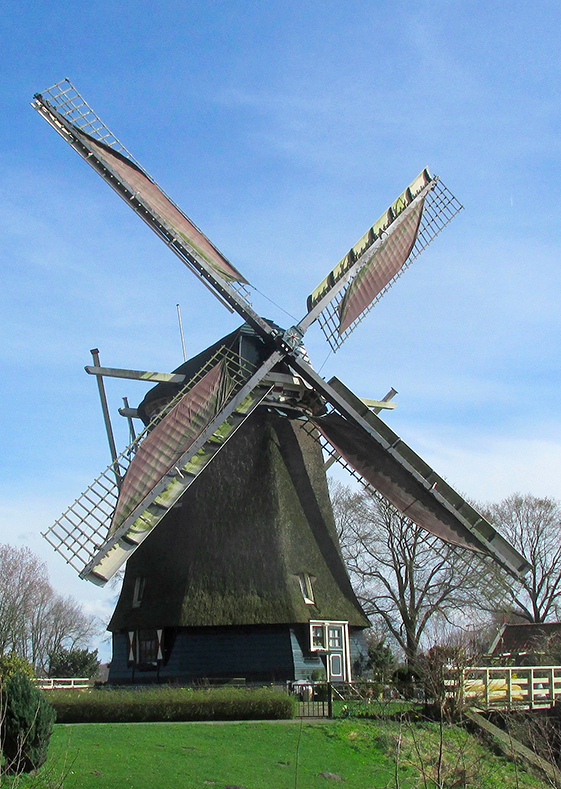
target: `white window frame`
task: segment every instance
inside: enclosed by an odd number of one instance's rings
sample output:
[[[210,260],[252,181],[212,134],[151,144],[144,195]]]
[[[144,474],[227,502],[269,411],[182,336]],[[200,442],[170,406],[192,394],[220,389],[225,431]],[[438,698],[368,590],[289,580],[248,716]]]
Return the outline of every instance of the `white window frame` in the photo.
[[[132,608],[136,608],[140,607],[144,593],[146,584],[146,577],[137,576],[135,580],[133,593]]]
[[[315,576],[313,576],[308,573],[304,572],[299,574],[298,577],[300,587],[304,600],[307,605],[315,605],[315,600],[312,585],[313,580],[315,580]]]

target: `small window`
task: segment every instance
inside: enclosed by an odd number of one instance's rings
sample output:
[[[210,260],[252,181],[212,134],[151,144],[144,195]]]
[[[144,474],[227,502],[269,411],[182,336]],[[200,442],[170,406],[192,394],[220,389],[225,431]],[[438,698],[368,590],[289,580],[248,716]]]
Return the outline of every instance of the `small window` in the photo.
[[[329,649],[342,649],[343,645],[342,634],[342,628],[330,626],[329,629]]]
[[[325,629],[323,625],[312,625],[312,647],[315,649],[325,649],[326,644],[325,633]]]
[[[157,630],[140,630],[138,636],[138,662],[141,664],[156,663],[158,655],[158,635]]]
[[[314,605],[315,602],[312,585],[312,580],[315,580],[315,578],[307,573],[300,573],[298,577],[302,594],[304,598],[305,603],[309,605]]]
[[[134,586],[133,595],[132,607],[136,608],[140,607],[145,588],[146,579],[142,577],[136,577]]]
[[[315,648],[325,648],[325,628],[321,625],[314,625],[312,628],[312,643]]]

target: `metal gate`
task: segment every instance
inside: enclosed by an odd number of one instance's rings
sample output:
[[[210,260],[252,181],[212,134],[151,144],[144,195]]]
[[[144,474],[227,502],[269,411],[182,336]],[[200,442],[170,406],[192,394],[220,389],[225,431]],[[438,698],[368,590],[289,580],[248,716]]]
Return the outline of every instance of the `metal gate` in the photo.
[[[327,682],[322,683],[310,682],[311,683],[293,685],[291,692],[296,696],[297,700],[295,716],[299,718],[331,718],[333,714],[333,692],[331,683]]]

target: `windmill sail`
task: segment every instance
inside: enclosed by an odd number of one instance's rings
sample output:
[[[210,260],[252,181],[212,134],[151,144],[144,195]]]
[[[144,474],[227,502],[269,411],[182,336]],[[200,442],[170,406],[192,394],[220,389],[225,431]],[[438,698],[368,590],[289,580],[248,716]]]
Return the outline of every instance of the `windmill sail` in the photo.
[[[339,312],[340,322],[338,330],[340,336],[352,325],[367,308],[378,294],[395,278],[409,257],[415,243],[423,211],[424,199],[418,201],[413,208],[395,230],[380,247],[370,263],[362,267],[349,285],[339,306]]]
[[[251,326],[263,343],[264,354],[256,365],[257,372],[238,371],[233,384],[227,373],[230,363],[226,356],[201,372],[88,490],[49,531],[47,537],[85,577],[103,584],[155,527],[229,437],[269,392],[263,378],[282,360],[300,374],[319,398],[323,397],[335,409],[324,416],[312,416],[320,433],[370,484],[423,527],[449,541],[487,551],[514,574],[525,572],[525,560],[423,461],[339,382],[326,383],[311,369],[301,343],[304,332],[317,319],[333,349],[337,349],[389,287],[462,207],[441,182],[425,169],[352,248],[308,298],[308,313],[298,325],[284,332],[255,313],[240,290],[248,283],[242,275],[160,188],[100,120],[67,80],[35,96],[34,107],[203,281]],[[124,479],[119,492],[114,479]],[[295,406],[308,413],[303,402]]]
[[[404,271],[462,207],[441,182],[425,169],[351,249],[307,299],[309,313],[299,325],[304,329],[317,319],[332,349],[336,351],[357,325]]]
[[[523,575],[530,569],[527,561],[463,498],[355,395],[335,377],[327,384],[301,360],[295,363],[301,375],[320,390],[334,409],[324,416],[314,417],[310,420],[327,442],[368,484],[417,524],[446,541],[454,544],[484,552],[492,557],[515,578]]]
[[[95,155],[97,162],[103,166],[109,176],[116,177],[124,188],[149,210],[156,221],[165,226],[194,250],[222,277],[229,282],[248,282],[233,265],[212,243],[207,237],[172,201],[146,172],[125,156],[104,143],[96,141],[93,137],[73,127],[72,132],[80,142]]]
[[[145,430],[57,521],[44,535],[47,539],[83,577],[100,585],[105,584],[154,529],[272,388],[261,382],[281,357],[281,352],[273,352],[253,374],[247,363],[240,363],[240,356],[222,348],[209,362],[148,426]],[[114,477],[115,464],[124,480],[121,489],[117,488]]]
[[[219,403],[225,400],[222,390],[229,390],[232,385],[224,380],[228,378],[227,367],[219,361],[207,371],[149,433],[139,446],[137,451],[128,468],[120,490],[109,534],[114,534],[130,514],[161,480],[167,472],[177,464],[180,458],[194,442],[204,427],[208,425],[219,409]]]
[[[271,334],[271,328],[253,310],[245,298],[247,281],[237,269],[165,193],[102,122],[67,79],[51,88],[35,95],[32,105],[49,123],[106,181],[190,269],[196,273],[218,298],[235,310],[264,336]]]

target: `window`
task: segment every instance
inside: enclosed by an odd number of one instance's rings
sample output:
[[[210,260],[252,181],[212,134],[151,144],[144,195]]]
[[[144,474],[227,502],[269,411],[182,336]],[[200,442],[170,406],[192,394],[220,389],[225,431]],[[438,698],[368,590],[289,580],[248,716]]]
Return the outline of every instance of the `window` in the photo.
[[[325,649],[325,630],[323,625],[312,625],[312,649]]]
[[[136,577],[134,587],[133,594],[132,607],[135,608],[141,607],[140,606],[145,589],[146,579],[142,577]]]
[[[348,623],[344,622],[323,621],[319,620],[312,620],[310,623],[310,647],[311,651],[319,650],[340,651],[345,651],[348,637],[347,631]]]
[[[329,626],[329,649],[342,649],[343,645],[342,632],[342,626]]]
[[[138,662],[141,664],[156,663],[158,656],[158,646],[159,642],[158,635],[158,631],[154,629],[148,630],[140,630],[138,634]]]
[[[312,582],[316,578],[306,573],[302,573],[298,575],[301,590],[305,603],[309,605],[314,605],[315,603],[313,591],[312,586]]]

